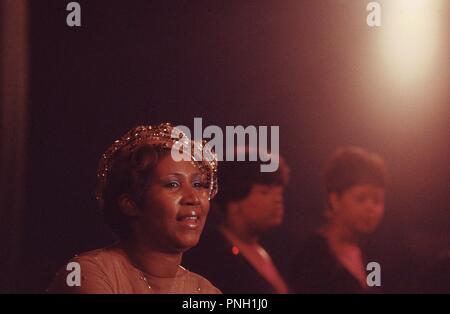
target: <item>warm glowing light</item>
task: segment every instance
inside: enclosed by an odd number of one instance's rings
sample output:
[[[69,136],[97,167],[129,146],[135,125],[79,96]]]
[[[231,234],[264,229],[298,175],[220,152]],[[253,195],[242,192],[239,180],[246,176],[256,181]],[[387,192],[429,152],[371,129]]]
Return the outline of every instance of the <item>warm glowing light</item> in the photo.
[[[381,37],[381,44],[379,48],[382,54],[383,60],[383,69],[396,83],[407,84],[410,88],[415,83],[419,82],[431,72],[436,52],[438,51],[441,38],[441,23],[443,12],[443,0],[390,0],[382,2],[383,22],[383,29]]]

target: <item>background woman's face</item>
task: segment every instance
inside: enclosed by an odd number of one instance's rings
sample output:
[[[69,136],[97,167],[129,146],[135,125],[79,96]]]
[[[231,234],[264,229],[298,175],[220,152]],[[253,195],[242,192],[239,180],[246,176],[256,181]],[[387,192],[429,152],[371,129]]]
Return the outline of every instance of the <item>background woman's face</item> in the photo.
[[[381,221],[384,215],[384,188],[378,187],[368,184],[356,185],[346,190],[339,196],[334,195],[332,202],[333,206],[333,212],[332,217],[339,221],[351,230],[357,233],[366,234],[373,232],[377,227]]]
[[[198,168],[189,161],[174,161],[170,154],[160,161],[156,167],[150,183],[144,195],[143,203],[138,216],[138,224],[145,235],[149,237],[149,241],[159,249],[173,251],[184,251],[194,246],[198,243],[209,209],[209,192]]]
[[[283,186],[275,185],[253,184],[251,189],[247,197],[239,201],[239,206],[241,213],[253,227],[262,232],[269,229],[277,226],[282,223],[284,212],[284,199],[283,194],[284,190]]]

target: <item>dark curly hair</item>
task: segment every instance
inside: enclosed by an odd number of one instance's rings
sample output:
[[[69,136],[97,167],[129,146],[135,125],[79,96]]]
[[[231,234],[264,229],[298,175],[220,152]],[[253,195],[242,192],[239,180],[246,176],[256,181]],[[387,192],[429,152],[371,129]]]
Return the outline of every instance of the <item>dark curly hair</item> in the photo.
[[[117,151],[110,169],[103,193],[103,201],[100,206],[106,223],[117,236],[122,239],[127,238],[131,233],[129,217],[122,212],[118,201],[120,196],[124,194],[129,194],[138,205],[141,205],[144,193],[149,183],[155,168],[159,161],[170,153],[170,148],[166,148],[160,145],[156,145],[146,144],[131,152],[125,150]]]
[[[221,189],[216,198],[219,207],[224,213],[229,202],[243,199],[248,196],[253,185],[258,184],[273,185],[286,186],[288,182],[290,169],[282,157],[280,155],[278,169],[274,172],[260,172],[260,162],[249,161],[249,153],[245,152],[245,161],[225,161],[220,164],[218,175],[221,185]]]

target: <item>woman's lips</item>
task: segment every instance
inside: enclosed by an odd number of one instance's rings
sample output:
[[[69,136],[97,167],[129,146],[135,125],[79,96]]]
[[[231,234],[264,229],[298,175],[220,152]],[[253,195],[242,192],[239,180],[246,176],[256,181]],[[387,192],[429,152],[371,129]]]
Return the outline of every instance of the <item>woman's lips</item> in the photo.
[[[197,229],[200,225],[201,218],[199,214],[197,213],[200,211],[192,211],[189,213],[180,214],[177,218],[177,222],[183,227],[187,229],[193,230]]]

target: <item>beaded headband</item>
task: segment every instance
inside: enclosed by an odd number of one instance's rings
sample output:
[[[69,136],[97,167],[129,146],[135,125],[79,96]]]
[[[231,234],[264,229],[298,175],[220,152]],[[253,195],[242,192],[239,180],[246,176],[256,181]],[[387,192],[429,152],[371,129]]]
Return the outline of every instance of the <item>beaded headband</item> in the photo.
[[[118,151],[124,151],[133,152],[140,146],[146,144],[161,146],[165,148],[171,149],[175,144],[190,148],[190,158],[193,163],[207,179],[209,190],[209,199],[211,199],[216,195],[218,190],[217,175],[217,156],[209,150],[204,150],[205,142],[195,141],[191,140],[180,130],[174,127],[169,123],[162,123],[158,125],[139,126],[132,129],[112,144],[105,152],[100,159],[97,174],[97,182],[96,197],[98,201],[102,201],[104,190],[106,186],[113,161]],[[176,133],[178,138],[172,137]]]

